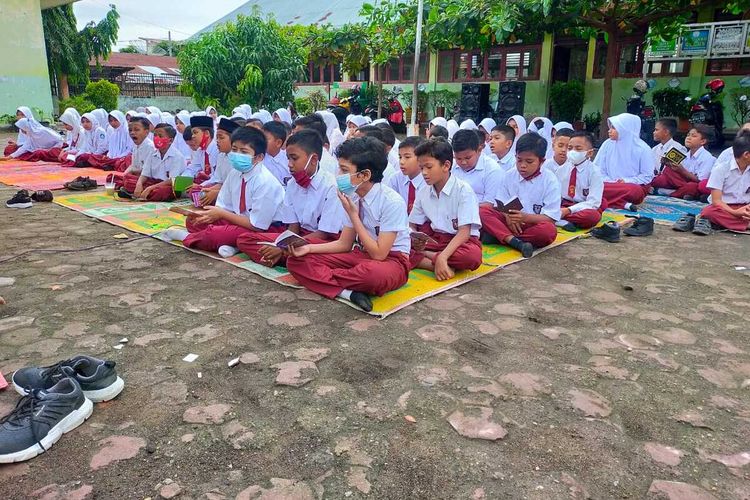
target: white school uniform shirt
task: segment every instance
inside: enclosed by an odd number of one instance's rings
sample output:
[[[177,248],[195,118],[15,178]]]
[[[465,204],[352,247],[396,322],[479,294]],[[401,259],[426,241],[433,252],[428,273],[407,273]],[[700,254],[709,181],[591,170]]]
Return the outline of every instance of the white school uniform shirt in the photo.
[[[556,175],[549,170],[541,169],[537,175],[530,179],[524,179],[517,169],[504,173],[500,188],[496,194],[496,198],[505,204],[517,197],[523,206],[522,212],[529,214],[540,214],[545,215],[556,221],[560,220],[561,199],[560,184]]]
[[[106,154],[108,145],[106,134],[103,128],[99,127],[93,128],[89,131],[84,130],[83,145],[79,150],[79,154],[85,153],[101,155]]]
[[[398,193],[408,205],[409,184],[413,185],[415,189],[415,201],[416,199],[416,195],[425,184],[424,177],[420,174],[411,179],[400,170],[383,183]]]
[[[438,195],[434,187],[425,185],[417,194],[414,206],[408,222],[419,225],[428,221],[434,231],[454,235],[458,232],[460,226],[471,225],[471,236],[478,237],[481,227],[481,221],[479,213],[479,205],[474,191],[469,184],[452,175]]]
[[[699,180],[708,179],[716,160],[717,159],[703,147],[701,147],[693,154],[690,152],[687,153],[687,157],[683,160],[682,164],[688,171],[697,176]]]
[[[383,172],[383,177],[381,182],[387,183],[393,176],[400,172],[400,161],[398,157],[398,152],[396,154],[395,160],[389,153],[388,158],[388,163],[386,167]]]
[[[152,141],[147,138],[138,145],[134,144],[132,152],[131,165],[126,169],[125,173],[138,174],[142,171],[145,161],[154,153],[155,149]]]
[[[269,153],[266,153],[263,163],[266,167],[276,178],[282,186],[286,185],[289,178],[291,178],[291,173],[289,169],[288,160],[285,150],[281,149],[275,157],[270,155]]]
[[[454,176],[470,185],[475,193],[479,204],[489,202],[495,205],[495,199],[494,195],[499,188],[503,175],[503,171],[499,165],[484,154],[481,154],[475,168],[468,172],[465,171],[454,162],[451,172],[451,176]]]
[[[720,153],[720,154],[716,160],[716,166],[720,163],[730,163],[733,158],[734,160],[734,157],[733,148],[730,146]]]
[[[313,177],[309,188],[303,188],[292,178],[288,181],[281,211],[281,221],[285,224],[299,223],[302,229],[313,232],[318,230],[334,234],[341,232],[346,214],[337,195],[337,184],[334,176],[319,169]]]
[[[209,185],[214,184],[222,184],[225,180],[232,169],[231,162],[229,161],[228,154],[220,152],[217,155],[216,166],[208,180],[203,183]]]
[[[334,156],[330,152],[324,148],[323,150],[321,159],[319,163],[319,167],[321,170],[334,176],[334,177],[338,175],[338,163]]]
[[[504,156],[497,161],[498,164],[504,172],[512,169],[515,169],[516,165],[516,158],[514,154],[509,150]]]
[[[186,167],[184,156],[174,147],[170,147],[162,158],[160,151],[155,149],[149,157],[145,161],[141,172],[141,176],[155,179],[164,180],[171,179],[181,175]]]
[[[722,200],[728,204],[746,204],[750,203],[750,167],[745,169],[744,173],[741,172],[735,158],[732,158],[730,162],[717,164],[711,173],[707,185],[709,189],[716,189],[722,191]]]
[[[222,185],[216,202],[216,206],[237,214],[246,216],[254,227],[261,230],[266,230],[275,221],[279,220],[279,210],[284,198],[284,189],[278,181],[263,164],[259,163],[248,172],[242,173],[233,168]],[[243,178],[246,182],[245,197],[246,208],[245,212],[240,213],[240,201],[242,182]]]
[[[560,190],[562,199],[576,203],[569,208],[572,214],[587,209],[599,209],[602,203],[604,184],[602,176],[598,168],[589,159],[574,167],[571,162],[567,162],[557,170],[556,176],[559,181]],[[574,168],[577,170],[575,192],[573,196],[570,196],[569,189],[571,174]]]
[[[190,166],[185,170],[189,173],[195,172],[193,176],[197,175],[199,172],[203,172],[205,168],[206,152],[208,155],[208,160],[212,176],[217,164],[219,151],[215,140],[212,140],[207,146],[205,151],[200,148],[192,152]],[[206,181],[201,184],[203,186],[210,184],[210,181]]]
[[[542,168],[550,171],[556,174],[558,170],[565,166],[569,164],[567,161],[561,165],[555,161],[554,156],[544,161],[546,162],[542,163]]]
[[[656,144],[652,149],[654,164],[654,173],[657,174],[662,171],[661,161],[662,157],[669,151],[674,148],[686,155],[688,154],[687,148],[672,138],[664,144]]]
[[[361,199],[356,193],[350,198],[355,205],[360,207],[360,218],[367,231],[372,238],[377,239],[380,232],[397,232],[391,251],[409,254],[411,249],[411,243],[406,204],[398,194],[390,188],[379,183],[375,183],[365,197]],[[353,227],[351,220],[347,216],[344,222],[345,227]]]

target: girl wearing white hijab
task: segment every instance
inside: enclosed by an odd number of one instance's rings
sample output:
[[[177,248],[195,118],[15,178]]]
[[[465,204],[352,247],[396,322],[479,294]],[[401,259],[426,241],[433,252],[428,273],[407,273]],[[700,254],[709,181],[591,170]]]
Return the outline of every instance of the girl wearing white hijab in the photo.
[[[526,133],[527,129],[526,121],[524,117],[520,115],[514,115],[506,121],[506,125],[510,126],[514,130],[515,134],[514,141],[512,146],[508,154],[511,154],[514,158],[516,150],[516,145],[520,136]]]
[[[448,131],[449,136],[449,140],[452,140],[453,137],[458,130],[460,130],[460,127],[456,120],[452,119],[447,121],[447,125],[446,127]]]
[[[319,111],[315,112],[322,117],[326,125],[330,151],[335,157],[335,153],[339,145],[345,141],[344,136],[339,128],[338,120],[334,114],[329,111]]]
[[[431,120],[429,124],[430,128],[434,126],[441,126],[447,129],[448,127],[448,121],[443,117],[436,117],[432,120]]]
[[[26,138],[25,134],[24,134],[19,130],[17,137],[15,141],[9,140],[8,144],[3,152],[4,156],[8,156],[22,146]],[[31,109],[25,106],[19,106],[16,111],[16,119],[19,120],[23,118],[26,118],[30,120],[35,120]]]
[[[286,123],[291,126],[292,122],[291,113],[285,108],[278,108],[273,114],[273,120],[276,121]]]
[[[555,124],[554,125],[552,131],[552,136],[553,140],[556,134],[558,130],[567,129],[574,130],[574,129],[573,125],[568,122],[562,121],[559,122]]]
[[[206,116],[210,116],[215,123],[219,122],[218,121],[218,113],[215,107],[211,106],[208,106],[205,110],[205,114]]]
[[[101,108],[97,108],[91,112],[97,119],[98,124],[107,131],[109,126],[109,115],[107,111]]]
[[[463,130],[477,130],[478,128],[475,122],[471,119],[468,119],[463,121],[460,125],[460,129]]]
[[[4,159],[9,158],[23,160],[31,160],[35,153],[41,150],[48,150],[54,148],[60,148],[62,145],[62,137],[54,131],[42,125],[38,122],[24,117],[17,121],[14,125],[26,136],[23,144],[15,151]]]
[[[161,116],[162,120],[162,123],[166,123],[172,126],[173,128],[176,127],[175,117],[170,113],[168,112],[162,112]]]
[[[626,113],[608,118],[609,138],[601,146],[594,160],[594,164],[600,168],[604,181],[604,198],[610,208],[634,210],[635,206],[643,202],[648,191],[648,186],[653,179],[653,158],[650,147],[640,137],[641,120],[638,116]]]
[[[528,127],[528,132],[533,132],[538,134],[547,141],[547,150],[545,158],[548,159],[554,155],[552,144],[552,134],[553,124],[547,117],[539,117],[532,120],[531,124]]]
[[[55,149],[49,151],[47,155],[51,155],[56,152],[57,153],[54,159],[45,159],[42,161],[54,161],[65,162],[68,154],[75,154],[79,149],[83,141],[83,131],[81,125],[81,116],[75,108],[67,108],[59,118],[67,132],[64,145],[65,147],[59,151]]]
[[[102,155],[106,154],[107,150],[107,142],[106,129],[100,125],[96,116],[92,113],[84,113],[81,118],[81,122],[83,130],[83,135],[78,152],[79,155],[85,154]],[[70,165],[65,166],[73,166],[72,162]]]
[[[125,113],[126,119],[128,122],[129,123],[132,118],[137,116],[138,114],[138,112],[134,110],[130,110]]]
[[[364,116],[360,115],[349,115],[346,120],[347,127],[346,131],[344,135],[345,139],[351,138],[356,131],[361,127],[367,125],[367,121]]]
[[[175,117],[175,127],[177,131],[177,135],[174,141],[175,146],[186,159],[190,158],[193,152],[189,145],[185,141],[183,135],[186,128],[190,123],[190,112],[183,110],[178,113]]]
[[[251,118],[257,119],[260,120],[262,124],[269,123],[267,122],[273,121],[273,117],[272,117],[271,113],[264,109],[262,109],[252,114]]]
[[[483,153],[491,158],[496,161],[498,161],[498,159],[491,150],[490,145],[491,132],[493,128],[495,128],[496,124],[495,120],[491,118],[487,117],[482,120],[481,121],[477,129],[484,134],[485,138],[485,145]]]
[[[247,104],[242,104],[238,107],[242,110],[242,114],[243,118],[247,120],[250,119],[253,113],[251,106]]]
[[[107,154],[103,154],[87,153],[78,155],[75,161],[75,167],[85,166],[107,170],[114,170],[120,172],[125,171],[130,164],[132,149],[134,145],[129,134],[126,120],[124,114],[118,110],[114,110],[108,114],[107,121],[109,124],[106,134],[107,146]]]

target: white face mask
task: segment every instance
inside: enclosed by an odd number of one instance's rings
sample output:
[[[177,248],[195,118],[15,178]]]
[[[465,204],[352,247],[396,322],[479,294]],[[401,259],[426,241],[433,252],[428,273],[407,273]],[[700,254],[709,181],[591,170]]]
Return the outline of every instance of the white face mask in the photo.
[[[569,150],[567,153],[567,159],[570,160],[573,165],[576,166],[584,162],[587,158],[587,151],[581,151]]]

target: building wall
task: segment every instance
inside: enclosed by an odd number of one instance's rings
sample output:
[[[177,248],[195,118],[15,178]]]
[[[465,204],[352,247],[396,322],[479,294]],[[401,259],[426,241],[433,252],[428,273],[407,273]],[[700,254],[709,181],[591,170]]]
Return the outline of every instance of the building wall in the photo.
[[[42,110],[45,116],[51,116],[53,108],[42,25],[40,5],[39,0],[1,0],[0,5],[0,52],[2,56],[2,72],[0,72],[0,114],[14,114],[17,107],[23,105]]]
[[[120,95],[118,98],[118,108],[124,112],[135,109],[140,106],[155,106],[164,111],[172,112],[185,109],[192,111],[198,110],[198,107],[192,97],[176,96],[159,96],[147,98],[139,98]]]

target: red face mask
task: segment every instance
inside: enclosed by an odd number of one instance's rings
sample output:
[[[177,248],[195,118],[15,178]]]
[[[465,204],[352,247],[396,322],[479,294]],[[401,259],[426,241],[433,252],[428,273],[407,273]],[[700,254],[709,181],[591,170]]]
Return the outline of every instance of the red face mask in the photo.
[[[312,180],[311,176],[307,173],[307,169],[313,156],[309,157],[305,168],[300,171],[292,173],[292,176],[295,180],[297,184],[303,188],[307,188],[311,185]]]
[[[157,136],[154,136],[153,141],[156,148],[160,150],[163,149],[167,148],[170,144],[170,139]]]

